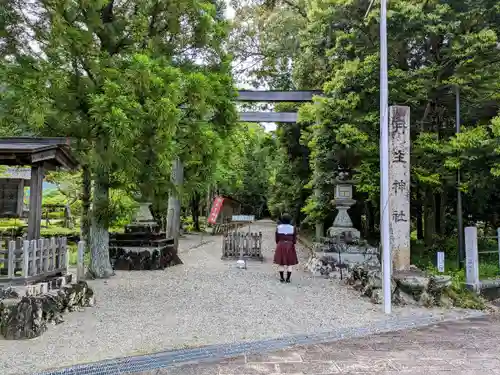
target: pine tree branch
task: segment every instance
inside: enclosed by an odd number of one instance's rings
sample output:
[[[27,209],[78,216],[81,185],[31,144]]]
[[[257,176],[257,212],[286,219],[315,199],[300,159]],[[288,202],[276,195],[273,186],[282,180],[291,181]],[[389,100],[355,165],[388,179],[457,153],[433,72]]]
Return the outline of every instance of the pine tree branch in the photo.
[[[295,4],[289,0],[282,0],[283,2],[289,6],[297,11],[302,17],[307,19],[307,14],[304,9],[302,9],[299,5]]]

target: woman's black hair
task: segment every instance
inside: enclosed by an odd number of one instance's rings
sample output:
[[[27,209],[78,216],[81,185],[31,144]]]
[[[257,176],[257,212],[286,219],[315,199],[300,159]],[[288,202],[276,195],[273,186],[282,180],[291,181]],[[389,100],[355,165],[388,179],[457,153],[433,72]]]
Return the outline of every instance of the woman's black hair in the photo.
[[[281,224],[291,224],[292,220],[292,218],[290,214],[286,213],[283,213],[280,219]]]

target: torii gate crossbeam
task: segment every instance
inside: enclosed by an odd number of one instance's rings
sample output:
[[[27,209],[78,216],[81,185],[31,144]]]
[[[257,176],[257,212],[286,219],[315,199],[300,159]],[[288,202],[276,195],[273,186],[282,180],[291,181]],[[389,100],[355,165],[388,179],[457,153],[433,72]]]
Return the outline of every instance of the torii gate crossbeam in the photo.
[[[242,102],[308,102],[312,101],[315,95],[321,95],[322,91],[261,91],[239,90],[235,101]],[[297,122],[297,113],[293,112],[239,112],[240,121],[245,122],[272,122],[295,123]]]

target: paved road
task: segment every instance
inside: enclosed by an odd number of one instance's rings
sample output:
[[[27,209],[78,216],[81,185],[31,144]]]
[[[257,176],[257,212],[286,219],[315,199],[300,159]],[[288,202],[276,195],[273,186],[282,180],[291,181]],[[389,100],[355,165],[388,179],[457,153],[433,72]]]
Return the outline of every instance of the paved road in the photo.
[[[427,328],[374,335],[368,337],[315,345],[295,347],[277,352],[264,354],[252,354],[217,363],[193,365],[136,373],[135,375],[275,375],[281,374],[292,375],[318,375],[371,373],[389,375],[404,374],[418,375],[422,374],[429,375],[443,374],[452,375],[487,375],[500,374],[500,318],[491,316],[466,320],[442,323]]]

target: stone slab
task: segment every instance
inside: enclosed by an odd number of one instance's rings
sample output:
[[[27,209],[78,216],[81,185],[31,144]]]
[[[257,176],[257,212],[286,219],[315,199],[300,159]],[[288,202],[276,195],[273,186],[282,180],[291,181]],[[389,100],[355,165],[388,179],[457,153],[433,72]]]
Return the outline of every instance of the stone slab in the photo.
[[[322,259],[329,259],[334,260],[338,262],[340,257],[341,263],[358,263],[360,264],[370,260],[377,261],[379,264],[377,255],[372,253],[348,252],[341,252],[339,258],[339,253],[329,252],[327,253],[315,253],[316,257]]]
[[[33,284],[29,285],[18,285],[10,287],[10,289],[16,292],[20,296],[35,296],[43,294],[55,289],[59,289],[64,286],[70,284],[74,278],[72,274],[67,274],[67,275],[56,277],[46,281]]]

